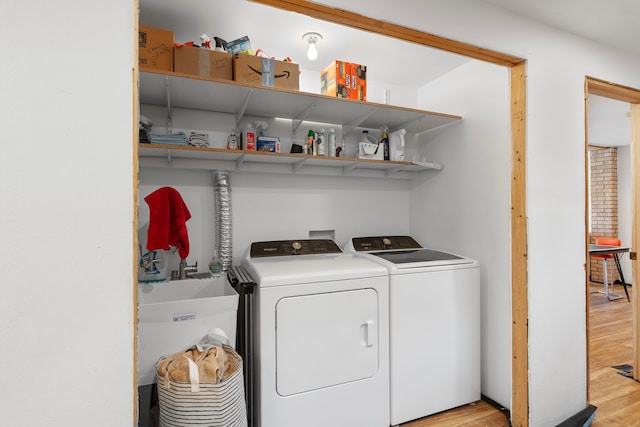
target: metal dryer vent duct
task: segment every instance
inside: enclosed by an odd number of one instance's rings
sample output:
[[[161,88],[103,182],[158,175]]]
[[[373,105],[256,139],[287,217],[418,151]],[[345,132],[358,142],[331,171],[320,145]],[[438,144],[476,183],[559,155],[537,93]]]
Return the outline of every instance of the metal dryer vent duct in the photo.
[[[232,220],[231,189],[228,171],[213,171],[214,185],[215,219],[217,252],[223,267],[223,271],[227,271],[232,266]]]

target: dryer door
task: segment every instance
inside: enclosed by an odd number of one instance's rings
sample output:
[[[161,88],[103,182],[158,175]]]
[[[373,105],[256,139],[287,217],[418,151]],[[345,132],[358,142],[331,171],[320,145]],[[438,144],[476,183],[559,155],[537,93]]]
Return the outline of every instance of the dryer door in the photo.
[[[378,369],[379,348],[378,343],[378,294],[372,288],[346,291],[281,298],[276,307],[276,357],[277,361],[276,384],[278,394],[286,396],[359,380],[374,376]]]

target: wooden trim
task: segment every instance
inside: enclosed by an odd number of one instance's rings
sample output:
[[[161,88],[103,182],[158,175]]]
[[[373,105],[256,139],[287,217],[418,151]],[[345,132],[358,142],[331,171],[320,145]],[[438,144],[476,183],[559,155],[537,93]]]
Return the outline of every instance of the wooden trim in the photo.
[[[632,175],[632,207],[632,240],[631,251],[637,253],[640,247],[640,184],[638,182],[640,171],[640,103],[633,103],[631,106],[631,119],[632,135],[631,139]],[[633,367],[634,365],[633,376],[634,380],[640,380],[640,340],[638,329],[640,326],[640,311],[638,305],[638,300],[637,290],[640,283],[640,272],[638,268],[636,260],[632,256],[632,274],[634,287],[631,293],[632,315]]]
[[[590,264],[590,258],[588,249],[589,241],[589,200],[590,196],[589,169],[589,163],[588,159],[590,148],[588,137],[588,110],[589,88],[589,82],[585,78],[584,87],[584,116],[585,136],[584,169],[584,190],[585,196],[584,221],[584,227],[585,245],[584,249],[585,259],[584,270],[585,274],[584,279],[585,302],[586,336],[586,345],[587,349],[586,360],[586,394],[587,402],[590,402],[590,389],[589,385],[591,380],[590,359],[591,350],[590,349],[590,318],[589,314],[590,306],[589,272],[591,267]]]
[[[589,94],[605,97],[635,104],[640,103],[640,91],[636,89],[624,86],[587,76],[586,79]]]
[[[132,140],[133,178],[132,183],[133,193],[133,217],[132,226],[133,244],[132,261],[133,267],[132,272],[133,330],[133,371],[134,375],[133,388],[134,403],[133,408],[133,425],[138,425],[139,414],[138,407],[139,398],[138,393],[137,375],[138,323],[138,282],[137,277],[138,231],[138,199],[139,165],[138,148],[139,140],[139,66],[138,60],[139,54],[139,0],[134,0],[133,5],[134,10],[133,17],[134,58],[132,72],[132,82],[134,90],[132,95],[133,117],[132,129],[133,131]]]
[[[374,19],[354,13],[303,0],[249,0],[254,2],[306,15],[312,17],[366,31],[388,36],[466,56],[472,58],[504,66],[511,66],[523,63],[524,59],[445,38],[388,22]]]
[[[511,425],[517,427],[528,427],[529,398],[528,389],[528,300],[527,281],[528,259],[526,202],[526,67],[523,63],[511,67],[510,71],[511,83],[511,133],[512,141],[511,164],[512,171],[511,200],[512,209],[511,220],[512,250],[512,389]]]

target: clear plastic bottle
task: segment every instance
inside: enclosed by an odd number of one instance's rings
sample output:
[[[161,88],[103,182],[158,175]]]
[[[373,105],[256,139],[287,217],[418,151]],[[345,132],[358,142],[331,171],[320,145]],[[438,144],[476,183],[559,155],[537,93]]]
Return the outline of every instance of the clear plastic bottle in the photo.
[[[325,137],[326,132],[324,128],[323,128],[318,132],[316,133],[317,149],[317,155],[320,156],[327,156],[327,143]]]
[[[236,150],[240,148],[238,142],[238,137],[236,133],[236,129],[233,129],[227,140],[227,149],[229,149]]]
[[[336,138],[335,129],[331,128],[328,133],[327,141],[328,155],[328,156],[333,157],[337,156],[336,155]]]
[[[214,250],[214,253],[212,258],[210,262],[209,263],[209,270],[212,276],[214,277],[218,277],[222,275],[223,273],[223,266],[221,261],[218,255],[217,251]]]

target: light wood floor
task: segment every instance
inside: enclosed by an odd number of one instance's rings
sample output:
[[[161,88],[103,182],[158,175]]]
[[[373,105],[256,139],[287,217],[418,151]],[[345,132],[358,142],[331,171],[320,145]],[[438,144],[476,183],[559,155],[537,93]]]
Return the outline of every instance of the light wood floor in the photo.
[[[631,340],[632,328],[631,305],[625,298],[609,302],[602,294],[591,294],[590,305],[590,403],[597,407],[596,416],[591,426],[595,427],[616,426],[625,427],[640,426],[640,383],[619,374],[612,366],[617,365],[632,364],[632,347]],[[510,423],[502,412],[485,402],[481,401],[474,404],[465,406],[404,424],[401,427],[456,426],[483,427],[508,427]],[[622,287],[617,285],[614,292],[624,294]],[[603,287],[592,285],[592,290],[598,290]]]

